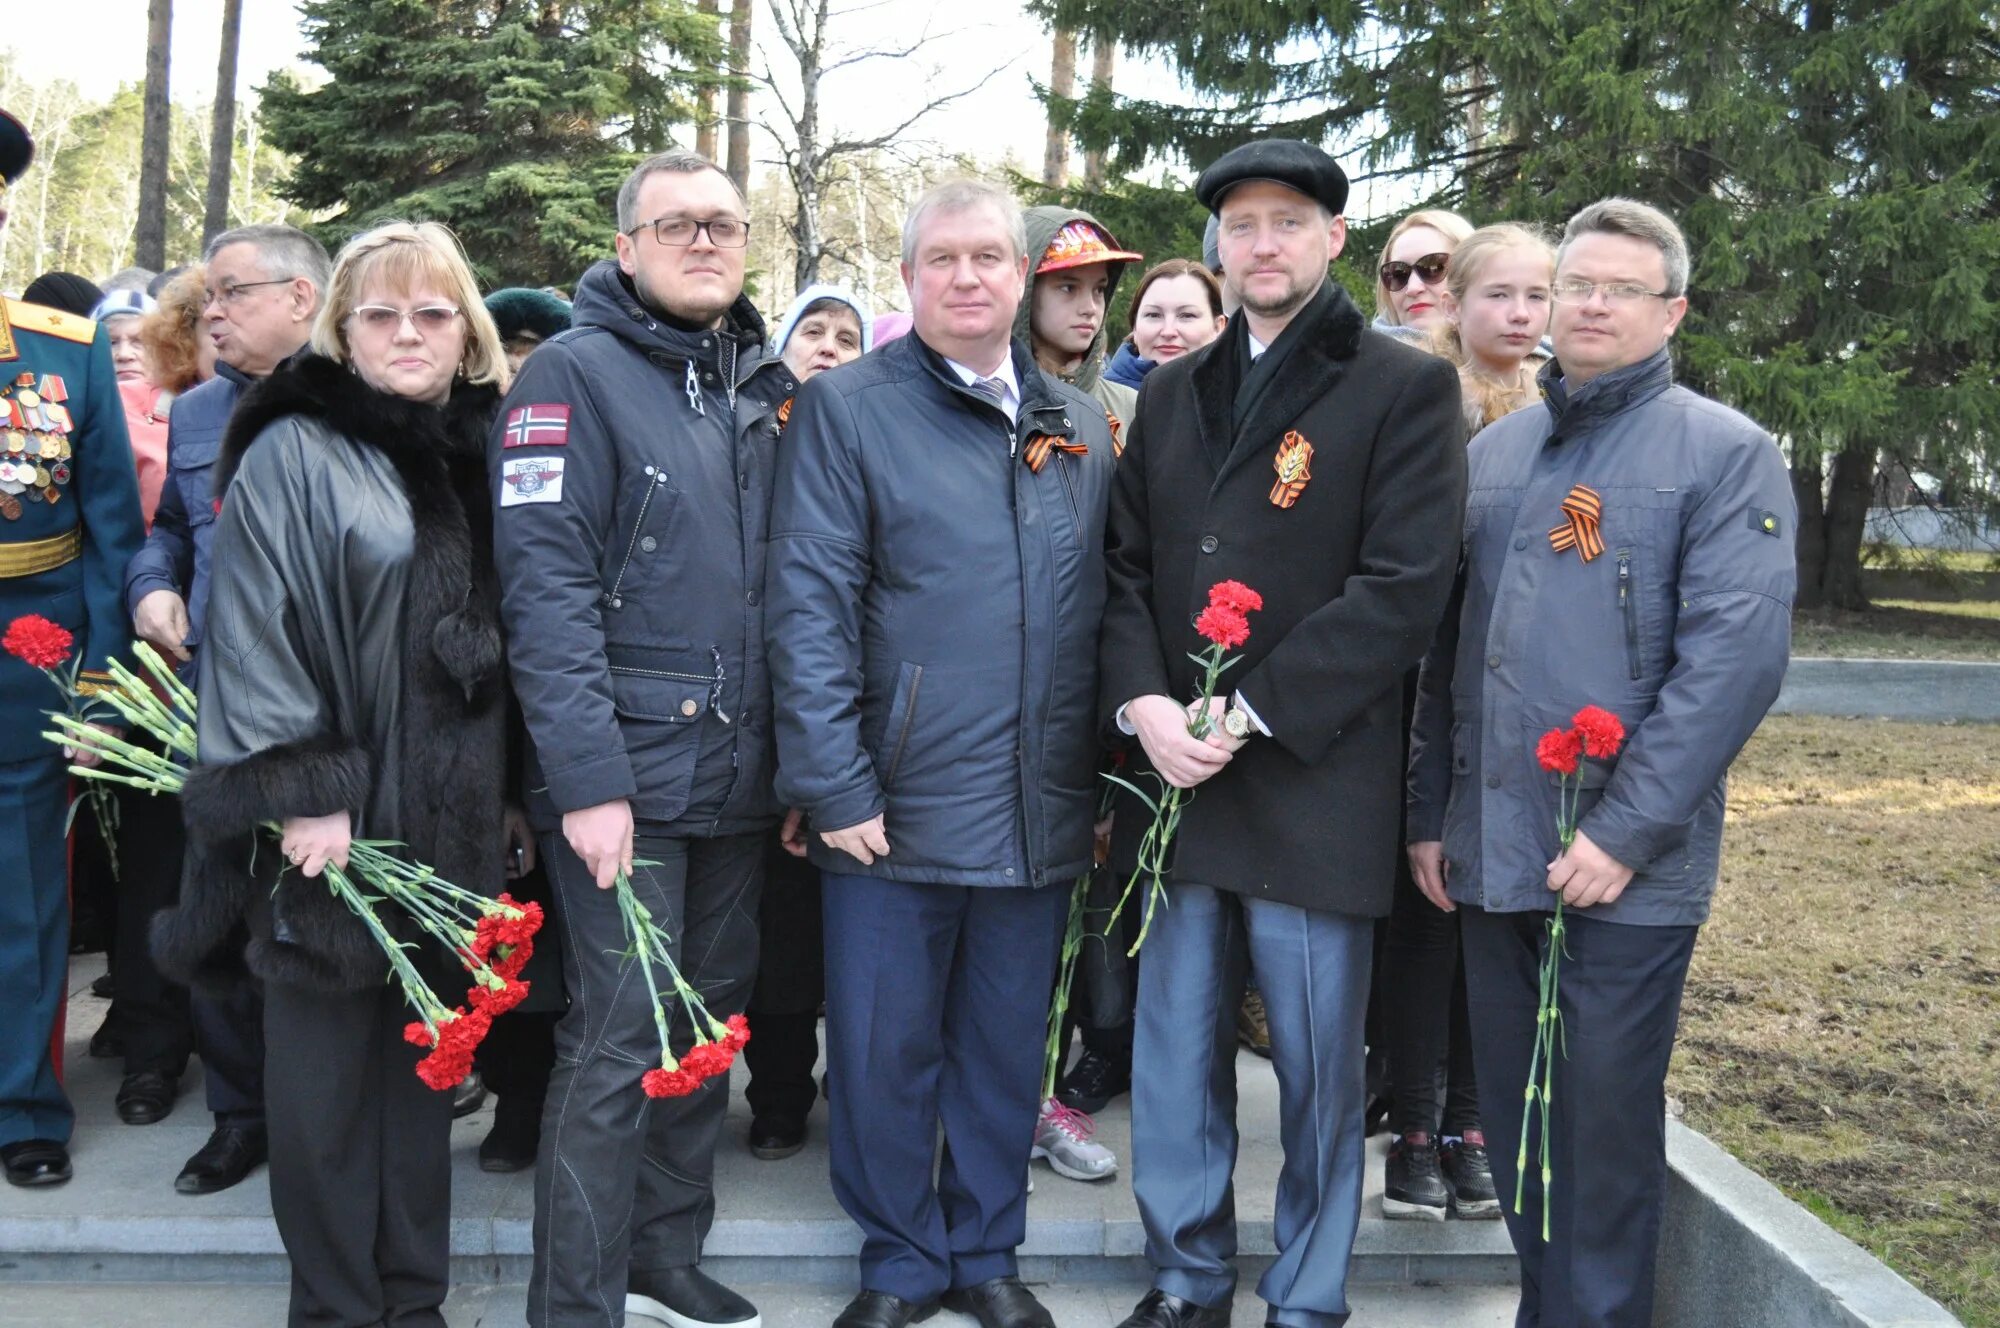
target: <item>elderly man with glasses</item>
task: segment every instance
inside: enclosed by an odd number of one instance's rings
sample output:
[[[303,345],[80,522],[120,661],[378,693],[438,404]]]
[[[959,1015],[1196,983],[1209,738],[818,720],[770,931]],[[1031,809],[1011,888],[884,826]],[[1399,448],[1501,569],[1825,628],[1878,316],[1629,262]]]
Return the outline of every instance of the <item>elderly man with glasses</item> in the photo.
[[[514,681],[528,730],[527,803],[554,889],[571,1005],[561,1024],[542,1125],[528,1322],[540,1328],[619,1325],[631,1314],[685,1328],[756,1325],[757,1309],[697,1268],[713,1212],[713,1155],[727,1106],[727,1082],[710,1081],[689,1097],[647,1100],[639,1080],[661,1057],[652,999],[630,964],[613,885],[622,872],[672,940],[680,969],[718,1018],[744,1009],[756,967],[758,906],[767,837],[777,832],[771,706],[764,658],[762,588],[769,500],[784,407],[798,386],[789,368],[764,354],[765,326],[742,292],[750,228],[741,191],[711,161],[673,151],[641,162],[618,193],[617,258],[587,270],[577,288],[572,325],[526,359],[491,438],[497,556]],[[673,1045],[684,1052],[693,1036],[677,1011]]]

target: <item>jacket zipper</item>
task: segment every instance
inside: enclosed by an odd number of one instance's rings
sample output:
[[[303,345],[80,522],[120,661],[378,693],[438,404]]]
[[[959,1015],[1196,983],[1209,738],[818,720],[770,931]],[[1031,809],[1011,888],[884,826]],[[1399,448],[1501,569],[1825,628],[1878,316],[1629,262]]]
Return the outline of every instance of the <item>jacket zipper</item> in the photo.
[[[665,483],[665,475],[656,472],[651,478],[634,525],[626,553],[611,588],[603,597],[605,602],[615,609],[621,606],[620,590],[642,534],[645,518],[659,486]]]
[[[1636,604],[1632,597],[1630,587],[1631,548],[1617,550],[1618,603],[1623,620],[1629,677],[1636,682],[1641,675]]]
[[[608,671],[613,673],[700,683],[706,686],[714,684],[715,680],[714,675],[697,675],[681,672],[649,669],[624,665],[608,665]]]
[[[901,762],[913,727],[914,717],[924,666],[913,665],[908,698],[903,714],[902,723],[887,771],[880,782],[885,792],[893,782]]]
[[[1072,513],[1073,528],[1080,547],[1084,543],[1079,508],[1073,486],[1073,482],[1069,474],[1068,454],[1057,450],[1058,469],[1062,481],[1062,485]]]

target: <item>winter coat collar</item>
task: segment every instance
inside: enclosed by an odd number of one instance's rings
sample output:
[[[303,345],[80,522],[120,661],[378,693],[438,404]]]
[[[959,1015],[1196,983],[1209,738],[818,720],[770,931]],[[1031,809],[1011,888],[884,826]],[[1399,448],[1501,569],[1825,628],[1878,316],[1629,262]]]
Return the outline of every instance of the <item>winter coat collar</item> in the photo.
[[[1262,396],[1239,433],[1232,428],[1241,344],[1248,336],[1248,318],[1234,318],[1222,335],[1189,357],[1199,426],[1206,455],[1228,457],[1218,471],[1218,480],[1267,442],[1274,441],[1312,404],[1332,389],[1343,376],[1345,364],[1359,349],[1366,323],[1359,309],[1341,287],[1330,279],[1298,317],[1308,319],[1281,375]],[[1234,447],[1241,440],[1250,440],[1255,447]]]
[[[442,407],[393,396],[373,388],[346,366],[318,354],[305,354],[283,364],[270,376],[244,391],[231,417],[217,464],[215,493],[223,494],[246,452],[268,425],[295,413],[322,419],[342,437],[372,446],[399,461],[422,456],[472,460],[483,464],[487,432],[497,407],[499,393],[492,386],[460,384]]]
[[[1074,428],[1070,419],[1064,418],[1058,427],[1054,420],[1036,418],[1047,412],[1071,410],[1070,404],[1053,385],[1053,377],[1040,368],[1027,344],[1017,339],[1011,343],[1010,353],[1020,391],[1021,404],[1014,432],[1018,434],[1032,425],[1032,432],[1073,436]],[[944,358],[913,332],[885,346],[883,353],[907,356],[912,364],[967,401],[991,409],[996,409],[969,389],[951,369]]]
[[[1600,375],[1573,392],[1566,387],[1560,362],[1552,359],[1545,364],[1537,378],[1551,418],[1551,430],[1546,442],[1552,444],[1562,441],[1641,404],[1667,390],[1674,383],[1670,353],[1665,347],[1646,359]]]

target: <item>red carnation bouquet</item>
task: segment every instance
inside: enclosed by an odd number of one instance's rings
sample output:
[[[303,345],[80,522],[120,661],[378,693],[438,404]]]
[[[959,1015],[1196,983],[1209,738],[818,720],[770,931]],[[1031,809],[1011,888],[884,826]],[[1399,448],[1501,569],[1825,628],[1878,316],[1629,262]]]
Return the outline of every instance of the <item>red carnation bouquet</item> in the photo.
[[[1553,1090],[1553,1062],[1564,1037],[1558,998],[1559,971],[1566,932],[1564,902],[1559,894],[1548,925],[1540,963],[1535,1039],[1524,1097],[1524,1114],[1516,1162],[1517,1184],[1513,1210],[1519,1215],[1523,1206],[1530,1123],[1539,1123],[1539,1165],[1543,1189],[1542,1238],[1549,1239],[1549,1189],[1551,1178],[1549,1127]],[[1537,741],[1536,756],[1541,769],[1559,776],[1557,825],[1561,854],[1569,850],[1577,835],[1585,758],[1607,760],[1616,755],[1625,738],[1624,726],[1615,714],[1592,704],[1575,713],[1570,727],[1549,730]]]
[[[1210,713],[1222,674],[1241,658],[1228,653],[1243,646],[1251,636],[1247,614],[1263,609],[1262,595],[1239,581],[1227,580],[1211,586],[1208,604],[1195,620],[1195,630],[1211,644],[1188,657],[1205,670],[1199,694],[1190,708],[1189,736],[1205,739],[1214,729]],[[1184,804],[1193,793],[1159,781],[1162,790],[1158,798],[1113,772],[1103,777],[1135,794],[1153,813],[1154,820],[1141,840],[1135,869],[1106,923],[1108,935],[1129,898],[1142,880],[1146,883],[1146,902],[1141,924],[1128,955],[1137,955],[1149,930],[1156,906],[1165,899],[1165,882],[1171,846]]]
[[[381,950],[418,1019],[405,1029],[406,1041],[432,1049],[417,1065],[418,1076],[434,1090],[450,1090],[468,1074],[474,1051],[495,1017],[525,1000],[530,986],[520,975],[533,952],[533,938],[544,920],[540,904],[484,896],[441,879],[432,869],[396,856],[402,845],[385,840],[355,840],[345,870],[328,863],[323,870],[323,883],[362,923]],[[41,736],[64,747],[92,751],[102,763],[94,767],[71,766],[72,773],[102,785],[117,784],[155,794],[179,795],[196,754],[195,696],[149,644],[134,647],[144,676],[116,660],[90,698],[129,730],[145,732],[157,740],[160,750],[139,746],[99,728],[79,713],[52,715],[55,729]],[[383,905],[392,905],[458,958],[473,980],[462,1004],[449,1007],[431,988],[380,914]],[[274,836],[282,832],[276,821],[261,827]],[[14,650],[14,630],[10,628],[5,646]]]
[[[641,1085],[645,1096],[655,1098],[690,1096],[708,1080],[726,1075],[751,1034],[745,1015],[738,1013],[719,1021],[708,1010],[698,993],[688,984],[670,955],[670,938],[632,888],[629,876],[621,871],[615,881],[615,893],[629,948],[627,957],[638,962],[650,996],[661,1047],[661,1065],[642,1074]],[[671,1045],[668,999],[680,1002],[695,1033],[694,1045],[676,1058]],[[656,967],[662,971],[669,988],[668,998],[663,999]]]
[[[67,717],[87,725],[105,713],[102,707],[95,705],[87,695],[88,689],[79,680],[80,659],[73,655],[74,637],[71,632],[44,616],[31,614],[15,618],[0,639],[0,647],[46,675],[64,698]],[[85,786],[114,881],[120,876],[117,848],[118,806],[107,786],[93,783]]]

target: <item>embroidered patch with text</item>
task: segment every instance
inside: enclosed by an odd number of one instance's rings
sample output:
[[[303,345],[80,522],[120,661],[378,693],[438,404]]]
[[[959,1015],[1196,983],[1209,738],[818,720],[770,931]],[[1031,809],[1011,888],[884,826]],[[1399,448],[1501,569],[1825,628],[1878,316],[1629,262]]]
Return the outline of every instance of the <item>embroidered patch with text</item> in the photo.
[[[502,463],[500,504],[502,508],[533,503],[555,503],[561,501],[565,460],[561,458],[536,458],[508,459]]]

